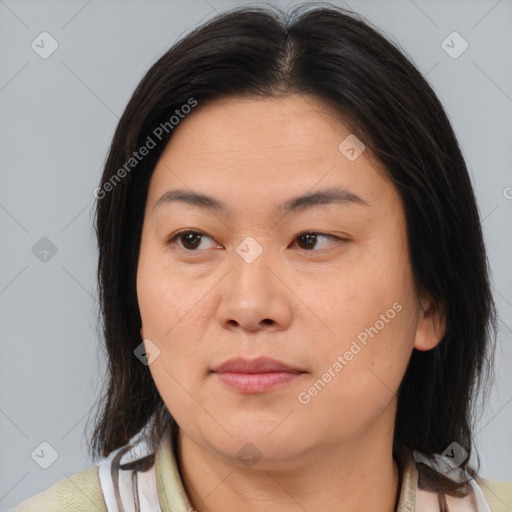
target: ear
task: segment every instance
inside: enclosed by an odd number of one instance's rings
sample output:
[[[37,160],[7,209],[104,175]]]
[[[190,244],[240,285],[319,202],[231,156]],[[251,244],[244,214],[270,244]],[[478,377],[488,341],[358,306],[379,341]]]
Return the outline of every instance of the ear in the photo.
[[[442,339],[445,333],[446,321],[444,308],[437,304],[430,298],[423,297],[419,297],[419,313],[414,348],[421,351],[426,351],[431,349],[438,345]]]

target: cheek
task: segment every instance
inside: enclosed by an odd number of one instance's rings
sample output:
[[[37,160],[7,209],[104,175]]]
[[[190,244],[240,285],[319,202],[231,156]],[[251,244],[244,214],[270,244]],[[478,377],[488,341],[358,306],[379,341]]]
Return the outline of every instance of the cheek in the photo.
[[[338,279],[332,279],[327,292],[316,295],[317,304],[321,304],[321,313],[333,332],[316,340],[315,351],[318,361],[315,372],[301,390],[305,392],[302,403],[309,401],[305,407],[313,417],[329,415],[337,417],[339,422],[346,424],[348,411],[352,422],[360,426],[371,416],[376,418],[390,403],[397,391],[406,369],[414,343],[417,317],[416,305],[407,264],[400,257],[386,258],[384,254],[380,259],[375,258],[353,267],[351,272]]]
[[[204,313],[204,305],[202,301],[205,294],[204,286],[191,282],[171,268],[166,260],[165,255],[153,255],[148,251],[141,253],[137,275],[137,296],[145,337],[153,338],[168,347],[177,333],[185,334],[194,339],[193,330],[199,328],[198,321]]]
[[[323,362],[300,390],[301,394],[296,397],[299,409],[308,418],[315,418],[315,423],[324,425],[326,438],[336,438],[340,435],[350,438],[377,420],[396,398],[396,394],[406,369],[411,352],[414,339],[410,314],[403,309],[382,326],[374,321],[367,327],[352,329],[356,334],[338,340],[337,344],[328,347],[322,358]]]
[[[379,315],[383,313],[397,301],[401,303],[412,294],[411,275],[406,244],[400,233],[397,225],[392,231],[380,233],[379,237],[353,245],[336,265],[320,267],[318,271],[302,274],[294,289],[301,298],[325,324],[331,328],[326,334],[346,339],[357,334],[357,330],[371,326],[379,319]]]
[[[193,423],[200,418],[204,411],[199,405],[202,401],[197,389],[193,388],[193,382],[188,382],[185,374],[180,371],[181,367],[186,366],[187,363],[183,362],[181,354],[173,354],[173,357],[180,358],[180,365],[176,367],[166,361],[165,356],[161,357],[153,362],[149,368],[156,387],[166,407],[174,418],[180,425]]]
[[[373,333],[389,332],[391,324],[395,330],[402,323],[396,319],[402,315],[395,310],[403,306],[403,302],[407,292],[399,285],[404,279],[393,277],[392,273],[383,272],[381,268],[373,268],[368,265],[364,265],[359,268],[353,267],[345,275],[341,272],[336,275],[332,275],[328,283],[319,284],[314,276],[309,283],[302,281],[302,296],[305,302],[322,322],[323,328],[323,334],[318,341],[329,353],[329,347],[338,351],[349,350],[351,341],[359,338],[364,343],[365,339],[370,339]]]
[[[151,258],[149,254],[141,254],[137,276],[137,295],[145,338],[150,339],[158,348],[160,352],[159,357],[149,367],[157,386],[164,397],[179,394],[180,385],[190,389],[194,384],[191,377],[206,371],[202,359],[205,353],[202,344],[206,327],[206,323],[212,314],[210,303],[204,297],[210,286],[196,285],[192,284],[171,269],[162,256]]]

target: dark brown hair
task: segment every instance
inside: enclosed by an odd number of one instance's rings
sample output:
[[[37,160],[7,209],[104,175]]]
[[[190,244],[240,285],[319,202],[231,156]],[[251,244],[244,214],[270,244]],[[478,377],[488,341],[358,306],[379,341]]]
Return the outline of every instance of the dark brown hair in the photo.
[[[136,293],[136,276],[145,204],[152,171],[173,132],[169,117],[192,99],[197,103],[196,111],[215,99],[247,95],[263,97],[308,93],[328,103],[385,168],[403,201],[414,282],[418,290],[426,291],[446,314],[446,333],[437,347],[425,352],[414,350],[399,391],[394,440],[395,454],[404,446],[428,455],[441,452],[456,441],[471,455],[476,392],[487,388],[490,381],[496,329],[495,313],[478,211],[466,165],[449,120],[434,91],[401,49],[359,15],[331,5],[305,4],[287,14],[276,8],[243,7],[217,15],[181,39],[151,67],[136,89],[119,122],[109,152],[97,196],[95,224],[99,248],[98,277],[101,321],[110,370],[88,449],[93,457],[106,456],[143,431],[154,449],[167,425],[177,426],[162,401],[148,369],[133,354],[140,341],[141,320]],[[164,124],[167,128],[156,146],[128,172],[118,173],[140,147]]]

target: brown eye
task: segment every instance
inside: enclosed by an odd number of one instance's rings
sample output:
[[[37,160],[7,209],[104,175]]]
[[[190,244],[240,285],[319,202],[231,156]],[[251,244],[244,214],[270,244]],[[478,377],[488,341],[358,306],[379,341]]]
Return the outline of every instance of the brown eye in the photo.
[[[202,242],[207,240],[213,241],[210,237],[201,232],[188,230],[189,231],[182,231],[176,234],[168,241],[168,245],[175,245],[179,241],[178,247],[192,252],[197,252],[198,247],[200,247]]]
[[[180,240],[182,241],[182,245],[187,249],[196,249],[200,243],[201,239],[201,235],[195,232],[190,232],[186,233],[180,234]]]
[[[307,232],[301,234],[296,237],[297,243],[301,249],[309,250],[310,251],[314,249],[318,250],[317,243],[323,239],[334,240],[342,240],[337,237],[321,233],[313,232]],[[324,243],[320,248],[321,249],[328,245]]]
[[[303,234],[296,238],[299,242],[299,246],[301,246],[301,248],[307,249],[311,249],[316,243],[317,239],[316,234],[308,233],[307,234]]]

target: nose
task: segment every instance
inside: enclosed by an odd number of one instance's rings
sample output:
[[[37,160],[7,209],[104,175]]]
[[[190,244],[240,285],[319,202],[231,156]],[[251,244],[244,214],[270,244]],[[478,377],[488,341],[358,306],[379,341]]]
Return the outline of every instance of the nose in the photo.
[[[237,254],[233,256],[233,268],[223,280],[221,287],[221,297],[216,315],[218,323],[225,329],[253,332],[263,330],[270,332],[283,330],[288,328],[292,319],[292,303],[293,295],[283,283],[283,276],[279,276],[279,266],[274,258],[264,251],[256,260],[249,263]]]

